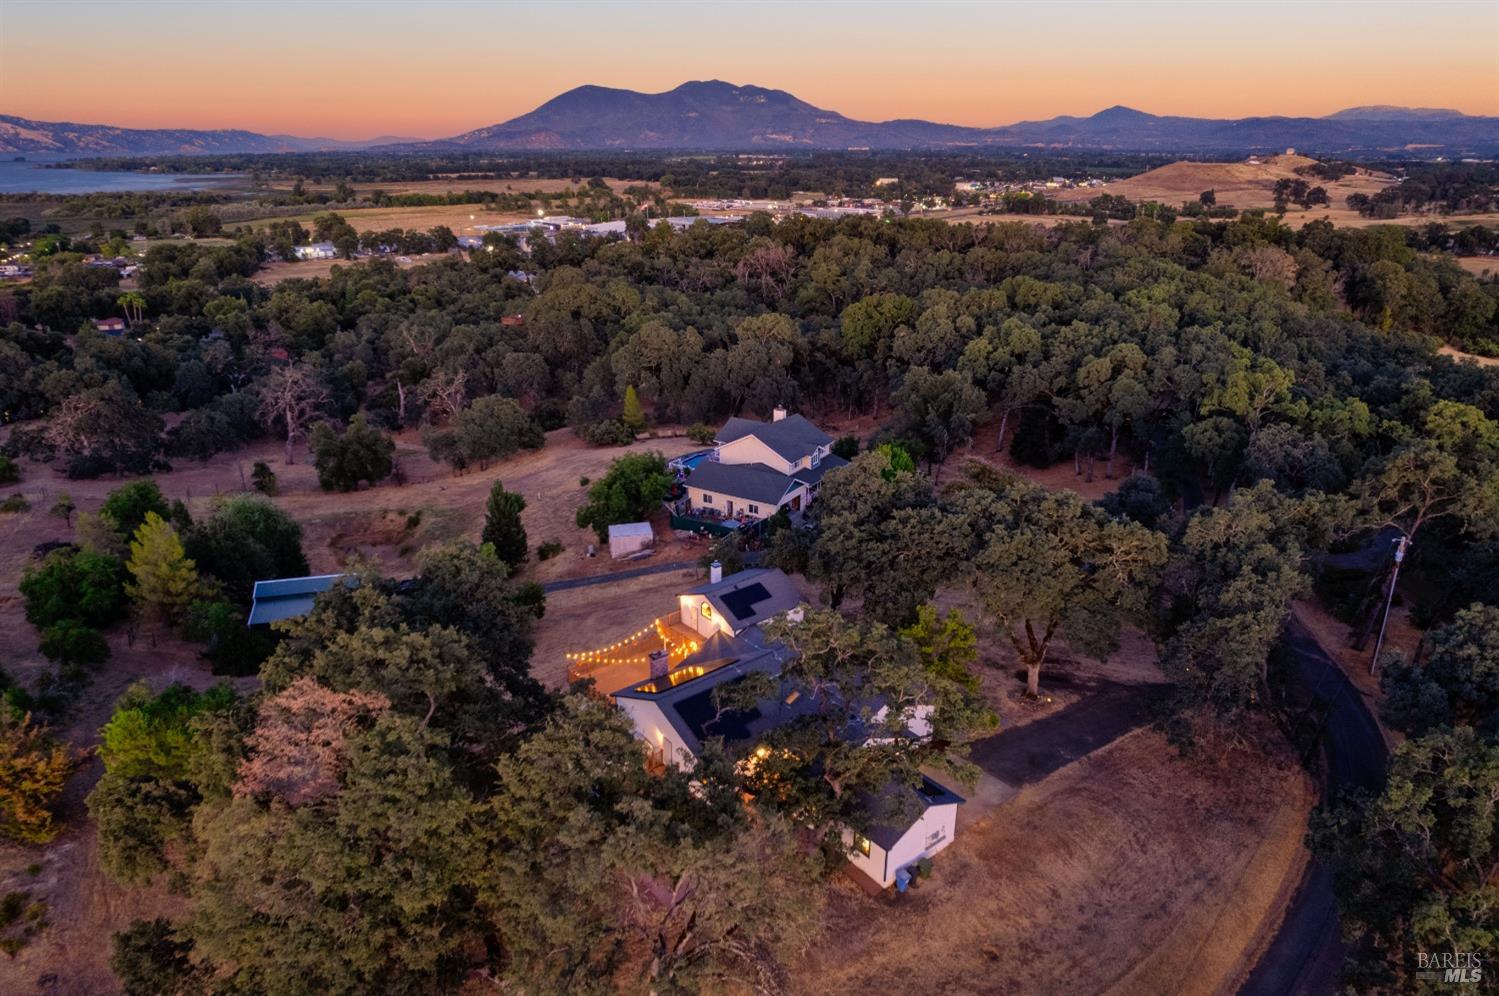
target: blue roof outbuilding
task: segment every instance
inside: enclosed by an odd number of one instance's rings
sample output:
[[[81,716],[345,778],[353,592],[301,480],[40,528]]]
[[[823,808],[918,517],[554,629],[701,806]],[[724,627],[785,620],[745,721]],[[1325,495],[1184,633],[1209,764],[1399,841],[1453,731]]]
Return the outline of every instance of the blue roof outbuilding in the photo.
[[[355,576],[342,574],[325,575],[257,581],[254,586],[252,606],[247,624],[252,626],[304,615],[311,611],[316,595],[328,590],[341,579],[352,586],[358,580]]]

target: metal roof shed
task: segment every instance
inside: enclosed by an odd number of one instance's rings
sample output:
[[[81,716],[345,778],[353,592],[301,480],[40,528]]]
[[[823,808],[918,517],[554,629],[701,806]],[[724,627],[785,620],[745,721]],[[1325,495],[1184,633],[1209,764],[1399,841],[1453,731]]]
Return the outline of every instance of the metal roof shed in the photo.
[[[352,586],[357,578],[343,574],[325,575],[256,581],[253,592],[252,606],[247,625],[266,624],[280,620],[304,615],[311,611],[316,595],[328,590],[341,579]]]
[[[636,522],[610,525],[608,529],[609,546],[611,557],[616,559],[646,549],[654,544],[654,535],[650,522]]]

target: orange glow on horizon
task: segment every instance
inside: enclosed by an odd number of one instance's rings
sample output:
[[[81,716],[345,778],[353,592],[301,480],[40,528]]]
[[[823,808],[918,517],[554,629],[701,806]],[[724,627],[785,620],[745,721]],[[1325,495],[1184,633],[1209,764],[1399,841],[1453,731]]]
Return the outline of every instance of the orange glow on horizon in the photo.
[[[1081,3],[1068,5],[887,4],[578,4],[214,3],[66,3],[6,0],[0,4],[0,112],[38,119],[155,128],[241,128],[264,133],[355,139],[383,135],[435,138],[503,122],[583,82],[657,92],[696,78],[782,88],[811,103],[865,121],[909,117],[976,126],[992,126],[1125,104],[1151,113],[1219,117],[1277,114],[1314,116],[1362,104],[1446,107],[1499,116],[1499,3],[1455,2],[1409,6],[1300,3],[1274,17],[1264,4]]]

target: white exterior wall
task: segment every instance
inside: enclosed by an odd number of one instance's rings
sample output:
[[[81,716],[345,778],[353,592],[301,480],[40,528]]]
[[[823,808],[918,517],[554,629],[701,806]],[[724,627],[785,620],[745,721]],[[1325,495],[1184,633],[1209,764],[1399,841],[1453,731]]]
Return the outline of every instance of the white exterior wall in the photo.
[[[683,625],[705,637],[710,637],[720,631],[730,636],[734,634],[728,623],[708,604],[706,596],[700,595],[679,595],[680,617]],[[708,605],[709,613],[703,613],[702,607]]]
[[[887,887],[894,883],[898,871],[924,857],[929,857],[946,848],[952,841],[955,834],[957,802],[928,807],[925,812],[887,853],[878,845],[871,842],[870,853],[867,857],[855,848],[849,861],[882,886]],[[852,846],[853,834],[846,834],[845,838]]]
[[[695,765],[695,758],[681,742],[657,705],[653,701],[622,697],[615,700],[618,707],[629,716],[634,724],[637,737],[646,743],[651,750],[660,754],[664,760],[683,770],[691,770]]]
[[[733,495],[692,486],[690,477],[686,488],[690,505],[695,509],[711,508],[721,513],[727,513],[731,501],[733,513],[745,513],[760,518],[767,518],[775,514],[778,509],[789,504],[800,495],[804,506],[807,500],[807,494],[805,486],[798,484],[789,490],[778,505],[759,501],[754,501]],[[753,504],[758,508],[758,512],[749,512],[748,507]],[[711,501],[704,498],[711,497]]]
[[[738,465],[760,463],[772,468],[784,474],[790,475],[798,466],[781,457],[757,438],[752,436],[745,436],[718,447],[717,454],[718,462]]]

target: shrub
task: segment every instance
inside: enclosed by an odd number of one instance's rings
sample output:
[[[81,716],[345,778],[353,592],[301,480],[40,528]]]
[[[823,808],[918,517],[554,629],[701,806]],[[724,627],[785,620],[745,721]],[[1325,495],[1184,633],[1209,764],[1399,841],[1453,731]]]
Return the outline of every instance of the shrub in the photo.
[[[46,905],[39,901],[32,901],[31,895],[24,891],[10,891],[0,898],[0,950],[12,958],[22,950],[31,939],[48,925],[45,917]]]
[[[240,676],[257,674],[261,664],[275,649],[280,639],[279,634],[266,626],[248,627],[245,622],[245,612],[242,607],[226,601],[197,601],[189,606],[184,622],[184,631],[188,638],[205,643],[203,656],[209,660],[214,674]]]
[[[78,455],[71,458],[66,465],[65,472],[66,477],[71,480],[94,480],[114,471],[114,464],[103,457],[92,455]]]
[[[692,441],[702,445],[712,445],[716,438],[716,429],[700,421],[687,427],[685,434]]]
[[[0,501],[0,514],[11,514],[24,512],[30,510],[30,504],[22,494],[16,492]]]
[[[42,630],[39,650],[44,656],[60,665],[94,665],[104,662],[110,655],[110,649],[106,640],[98,630],[76,620],[61,620]]]
[[[490,461],[507,457],[521,449],[536,449],[544,446],[545,438],[540,426],[512,399],[499,396],[482,397],[455,416],[447,429],[427,433],[426,440],[430,455],[460,470],[473,463],[485,468]]]
[[[859,451],[859,441],[857,437],[852,435],[846,435],[834,441],[830,448],[830,452],[834,455],[850,460],[857,456]]]
[[[100,509],[100,514],[108,517],[123,537],[132,537],[145,520],[148,513],[154,512],[164,520],[172,518],[172,511],[156,482],[149,478],[125,485],[110,492]]]
[[[60,550],[48,556],[41,566],[24,572],[19,588],[26,601],[26,618],[35,626],[43,628],[63,620],[76,620],[95,627],[104,627],[120,618],[126,606],[124,585],[126,576],[125,565],[116,557],[86,549]]]
[[[54,739],[44,728],[35,726],[28,715],[14,715],[8,710],[0,711],[0,837],[25,843],[46,843],[58,834],[52,809],[76,763],[76,759],[66,746]]]
[[[136,921],[126,930],[113,936],[110,965],[126,996],[176,996],[194,989],[194,969],[189,956],[193,948],[193,942],[180,936],[169,921],[160,918],[149,921]]]
[[[611,524],[643,520],[661,504],[673,482],[664,458],[658,451],[625,455],[612,461],[606,474],[589,489],[587,505],[578,510],[575,521],[579,527],[592,526],[601,543],[607,541],[608,529]]]
[[[217,503],[209,517],[189,529],[184,538],[185,551],[201,572],[220,581],[229,600],[241,604],[249,604],[255,580],[306,575],[309,568],[302,550],[300,526],[279,508],[263,498],[241,496]]]
[[[166,450],[170,455],[191,458],[206,462],[216,454],[235,449],[243,445],[245,440],[226,414],[214,408],[199,408],[186,412],[179,424],[167,433]]]
[[[634,441],[636,432],[621,419],[609,419],[584,426],[581,433],[585,441],[592,446],[624,446]]]
[[[370,426],[362,415],[356,415],[341,435],[326,423],[319,424],[312,432],[310,441],[320,486],[325,490],[352,491],[364,482],[373,484],[389,476],[393,468],[394,442],[388,435]]]
[[[253,466],[251,476],[252,487],[258,492],[269,497],[275,497],[278,492],[278,485],[277,476],[267,463],[263,461],[256,461]]]
[[[9,484],[18,482],[20,478],[19,466],[7,455],[0,453],[0,484]]]
[[[544,561],[552,558],[562,553],[565,548],[561,542],[554,540],[550,540],[537,546],[537,557],[539,561]]]

